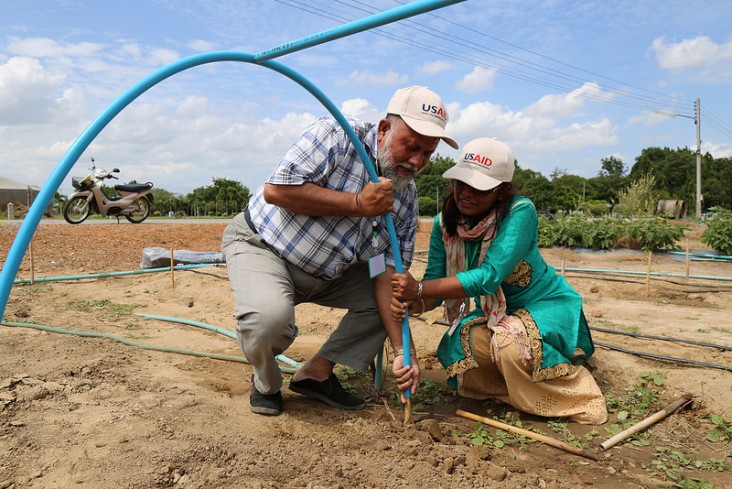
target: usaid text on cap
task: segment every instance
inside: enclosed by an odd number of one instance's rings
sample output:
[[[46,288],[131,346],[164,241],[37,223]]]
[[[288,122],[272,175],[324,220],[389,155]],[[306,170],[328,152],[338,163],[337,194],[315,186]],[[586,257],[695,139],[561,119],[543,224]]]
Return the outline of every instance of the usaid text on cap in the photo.
[[[422,113],[432,114],[444,121],[447,122],[448,118],[447,112],[442,108],[438,106],[434,105],[422,104]]]
[[[492,160],[488,157],[473,153],[468,153],[464,156],[463,160],[467,162],[471,162],[480,164],[489,167],[493,164]]]

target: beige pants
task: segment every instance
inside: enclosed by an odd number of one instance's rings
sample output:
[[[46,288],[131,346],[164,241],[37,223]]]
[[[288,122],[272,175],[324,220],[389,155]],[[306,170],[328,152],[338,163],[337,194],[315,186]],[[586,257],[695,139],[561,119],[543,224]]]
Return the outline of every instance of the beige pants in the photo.
[[[515,408],[528,413],[545,417],[567,417],[578,423],[597,425],[607,421],[607,410],[603,394],[589,371],[584,366],[577,366],[570,374],[554,379],[536,382],[532,379],[533,365],[523,365],[514,336],[495,333],[482,326],[472,327],[470,339],[474,357],[480,366],[463,373],[458,392],[461,396],[476,399],[484,399],[493,398],[509,404]]]

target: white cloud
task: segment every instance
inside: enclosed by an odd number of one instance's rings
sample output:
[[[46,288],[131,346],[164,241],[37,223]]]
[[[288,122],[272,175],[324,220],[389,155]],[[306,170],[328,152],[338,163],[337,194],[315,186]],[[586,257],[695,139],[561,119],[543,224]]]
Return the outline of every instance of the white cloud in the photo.
[[[495,78],[497,71],[493,69],[489,69],[477,66],[474,69],[455,85],[455,89],[469,93],[476,93],[482,91],[489,91],[493,86],[493,81]]]
[[[483,101],[474,103],[464,108],[453,111],[449,129],[452,135],[463,145],[477,137],[497,137],[511,146],[520,162],[552,161],[554,155],[576,151],[585,148],[617,144],[617,127],[607,118],[603,117],[581,122],[574,121],[569,124],[560,124],[561,119],[550,112],[536,110],[532,115],[527,111],[512,111],[495,104]],[[535,107],[539,102],[530,106]]]
[[[343,115],[365,121],[376,121],[380,116],[378,109],[367,100],[362,98],[356,98],[344,101],[340,109]]]
[[[728,158],[732,157],[732,144],[726,143],[719,143],[711,141],[704,141],[702,145],[702,153],[710,152],[716,158]]]
[[[31,57],[44,58],[74,57],[91,56],[99,54],[103,49],[105,45],[98,43],[85,42],[75,43],[60,43],[48,38],[27,38],[23,39],[15,38],[8,43],[7,51],[12,54]]]
[[[349,74],[347,78],[335,82],[340,86],[349,85],[357,86],[366,85],[374,87],[383,87],[392,86],[398,84],[403,84],[407,82],[409,78],[405,75],[401,75],[391,70],[382,74],[373,73],[365,71],[354,71]]]
[[[576,114],[590,99],[594,99],[610,100],[613,96],[607,92],[603,92],[601,88],[597,83],[587,82],[581,87],[568,93],[558,94],[551,94],[544,96],[537,101],[526,108],[525,113],[536,116],[563,117],[568,117]]]
[[[655,126],[669,121],[670,119],[679,117],[688,118],[692,116],[680,115],[672,112],[659,110],[660,111],[645,111],[635,116],[631,117],[627,122],[631,125]]]
[[[417,72],[421,74],[433,75],[451,69],[453,65],[449,62],[442,60],[427,62],[418,67]]]
[[[0,65],[0,126],[46,121],[54,111],[54,102],[48,98],[55,92],[58,92],[60,86],[64,79],[63,75],[51,73],[45,70],[38,60],[25,57],[12,57],[5,63]]]
[[[732,41],[719,45],[707,36],[699,36],[692,39],[686,39],[675,43],[666,41],[665,36],[654,39],[650,49],[655,55],[659,66],[663,69],[678,73],[683,72],[694,80],[709,83],[720,83],[732,81]]]
[[[216,48],[214,43],[204,40],[199,39],[189,42],[188,46],[195,51],[200,52],[206,52],[215,50]]]

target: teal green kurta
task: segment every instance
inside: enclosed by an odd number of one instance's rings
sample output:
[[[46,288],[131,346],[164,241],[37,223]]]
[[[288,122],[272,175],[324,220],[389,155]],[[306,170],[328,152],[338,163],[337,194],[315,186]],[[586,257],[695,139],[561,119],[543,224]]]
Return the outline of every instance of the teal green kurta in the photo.
[[[534,382],[554,378],[570,372],[573,362],[590,357],[595,350],[582,308],[582,297],[541,257],[538,246],[538,219],[533,203],[526,197],[514,196],[507,216],[499,222],[497,232],[482,262],[478,263],[481,241],[465,241],[466,271],[456,274],[468,297],[473,297],[477,307],[461,320],[460,329],[472,320],[485,316],[480,306],[479,296],[492,294],[501,286],[507,302],[507,314],[518,316],[526,326],[534,368]],[[428,264],[423,280],[446,277],[446,254],[441,225],[441,215],[435,218],[430,241]],[[469,330],[443,336],[437,353],[442,365],[449,371],[457,364],[470,365],[464,361],[466,357],[465,338],[469,337]]]

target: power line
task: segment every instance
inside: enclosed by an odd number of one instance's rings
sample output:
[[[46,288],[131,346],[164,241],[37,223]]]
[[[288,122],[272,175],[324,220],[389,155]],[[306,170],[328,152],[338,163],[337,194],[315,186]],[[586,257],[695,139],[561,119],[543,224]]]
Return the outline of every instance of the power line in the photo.
[[[458,62],[499,72],[513,78],[555,90],[571,93],[579,97],[641,111],[668,113],[694,119],[694,101],[647,89],[606,76],[539,53],[490,35],[433,13],[426,14],[454,27],[450,32],[434,28],[426,29],[413,20],[407,19],[396,23],[417,36],[379,28],[373,29],[368,32],[397,42],[424,50]],[[381,11],[360,0],[338,0],[319,5],[313,0],[307,2],[300,0],[275,0],[280,3],[314,15],[341,23],[351,22],[363,17],[364,13],[371,15]],[[559,64],[563,69],[528,60],[457,35],[456,32],[471,32],[546,61]],[[732,137],[732,130],[722,119],[706,110],[700,115],[705,125],[727,137]],[[578,75],[578,73],[588,75],[604,81],[603,84]],[[346,8],[336,12],[334,4]],[[400,4],[407,3],[401,0],[393,0]]]

